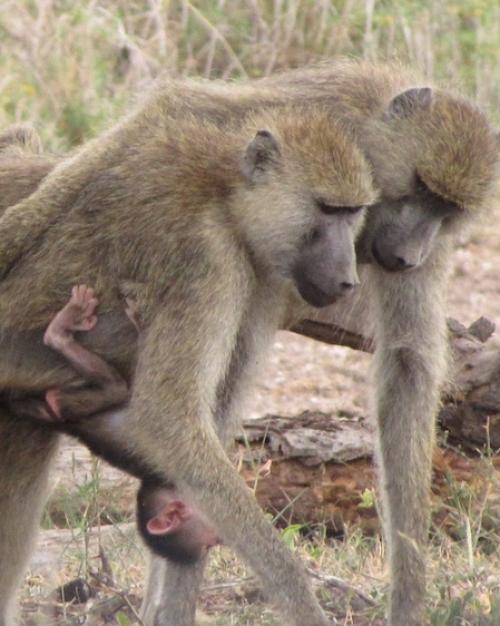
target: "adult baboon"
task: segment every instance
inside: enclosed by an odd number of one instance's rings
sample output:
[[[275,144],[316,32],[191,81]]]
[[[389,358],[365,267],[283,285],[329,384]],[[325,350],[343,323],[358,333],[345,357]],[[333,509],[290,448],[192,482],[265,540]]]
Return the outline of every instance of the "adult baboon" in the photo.
[[[328,314],[352,330],[366,329],[366,314],[374,322],[377,347],[375,363],[380,449],[379,454],[385,492],[385,529],[388,540],[392,583],[390,622],[394,625],[420,626],[423,620],[425,580],[425,548],[429,518],[430,455],[433,438],[433,426],[446,359],[444,312],[445,282],[452,236],[478,214],[488,198],[495,173],[497,150],[494,134],[485,116],[472,104],[447,92],[420,87],[407,71],[397,67],[345,62],[291,72],[261,81],[233,84],[192,81],[165,81],[165,105],[173,116],[195,115],[225,128],[238,128],[247,115],[259,109],[281,107],[294,100],[321,102],[350,124],[371,165],[382,196],[378,210],[370,212],[357,246],[358,258],[372,263],[364,272],[356,317],[337,305]],[[28,230],[22,248],[36,239],[38,226],[43,231],[51,221],[46,216],[59,211],[57,203],[42,206],[27,201],[10,211],[11,232],[8,220],[0,225],[15,256],[20,230],[14,213],[31,223],[26,211],[35,210],[35,231]],[[199,572],[181,573],[171,566],[163,589],[164,597],[193,598],[192,583],[199,579]],[[193,612],[192,604],[165,605],[162,624],[189,626]],[[286,316],[288,322],[310,314],[295,304]],[[371,306],[366,306],[368,290]]]
[[[168,116],[160,92],[152,95],[145,106],[48,176],[43,185],[30,197],[68,203],[43,239],[16,266],[0,285],[1,364],[0,388],[10,394],[33,396],[49,388],[80,384],[78,376],[60,356],[41,345],[43,330],[74,284],[93,284],[104,312],[86,340],[129,381],[134,371],[130,408],[120,428],[124,452],[141,466],[145,478],[173,484],[198,506],[224,542],[234,547],[257,573],[288,624],[322,626],[328,623],[308,584],[307,577],[260,510],[253,497],[231,465],[217,434],[219,422],[243,396],[259,361],[281,319],[292,286],[315,307],[331,303],[357,283],[353,240],[363,222],[363,207],[376,199],[367,163],[345,129],[324,108],[292,106],[246,119],[248,124],[232,132],[189,116],[179,120]],[[19,515],[20,500],[37,496],[30,492],[20,498],[13,475],[22,483],[41,466],[15,460],[15,433],[25,426],[3,406],[1,424],[9,443],[5,454],[0,454],[1,551],[0,598],[3,625],[9,622],[11,596],[27,553],[19,550],[20,537],[31,534],[32,520]],[[123,279],[143,284],[138,304],[144,328],[135,366],[136,340],[129,340],[130,325],[118,292]]]
[[[382,474],[384,523],[391,569],[391,593],[389,615],[390,626],[421,626],[425,621],[425,549],[429,527],[431,456],[440,385],[446,371],[445,287],[451,246],[455,235],[481,214],[490,196],[498,165],[498,141],[485,115],[475,105],[451,93],[424,87],[395,66],[343,63],[308,69],[301,69],[254,83],[231,84],[171,82],[169,92],[191,93],[189,110],[224,127],[238,126],[242,114],[264,107],[278,107],[288,101],[322,101],[353,126],[358,141],[372,165],[374,178],[381,191],[380,205],[369,214],[357,247],[358,260],[371,262],[361,275],[361,288],[347,306],[337,305],[322,314],[351,330],[365,332],[372,322],[377,346],[374,367],[378,429],[378,457]],[[180,588],[172,567],[158,563],[157,578],[161,569],[168,568],[163,587],[163,598],[168,598],[170,588]],[[295,304],[288,312],[288,323],[313,315]],[[167,617],[172,603],[164,602],[160,609],[163,624],[173,624]],[[182,106],[176,107],[176,116],[183,116]],[[149,599],[154,603],[154,587]],[[191,584],[186,573],[186,587]]]

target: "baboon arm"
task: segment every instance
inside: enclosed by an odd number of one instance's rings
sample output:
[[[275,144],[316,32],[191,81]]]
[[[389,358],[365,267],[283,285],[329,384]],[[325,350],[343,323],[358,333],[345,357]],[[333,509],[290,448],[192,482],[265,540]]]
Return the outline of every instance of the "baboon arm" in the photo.
[[[153,555],[150,559],[147,586],[141,610],[141,616],[145,626],[195,626],[196,603],[203,576],[203,572],[205,564],[205,559],[193,565],[171,563],[163,558]]]
[[[440,387],[446,367],[447,344],[443,297],[443,287],[446,277],[444,264],[436,253],[421,269],[405,274],[389,274],[379,269],[373,269],[377,313],[376,350],[374,358],[378,431],[378,457],[382,479],[384,529],[388,546],[392,586],[390,613],[390,623],[420,626],[424,623],[425,593],[425,554],[429,531],[430,513],[431,456],[434,439],[434,424],[439,402]]]
[[[234,309],[224,302],[225,316],[216,304],[221,298],[220,292],[214,301],[190,307],[182,324],[176,324],[175,306],[172,315],[165,311],[156,315],[146,333],[141,347],[131,403],[125,428],[130,438],[130,446],[135,454],[146,462],[157,476],[173,482],[192,498],[213,524],[225,543],[233,547],[261,578],[264,588],[278,605],[290,625],[326,626],[327,621],[311,590],[303,570],[263,514],[255,499],[229,461],[215,431],[212,413],[217,381],[223,374],[232,346],[227,344],[227,335],[231,336],[231,325],[236,332],[237,319],[231,319],[230,311]]]

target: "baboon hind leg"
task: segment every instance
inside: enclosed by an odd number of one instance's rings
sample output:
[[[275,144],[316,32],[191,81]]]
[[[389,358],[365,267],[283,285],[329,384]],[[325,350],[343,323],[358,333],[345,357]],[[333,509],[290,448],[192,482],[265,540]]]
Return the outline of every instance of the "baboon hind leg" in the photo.
[[[28,563],[48,488],[48,472],[52,456],[56,449],[58,435],[49,430],[13,417],[2,407],[0,411],[0,626],[11,626],[15,625],[16,601],[16,592]]]

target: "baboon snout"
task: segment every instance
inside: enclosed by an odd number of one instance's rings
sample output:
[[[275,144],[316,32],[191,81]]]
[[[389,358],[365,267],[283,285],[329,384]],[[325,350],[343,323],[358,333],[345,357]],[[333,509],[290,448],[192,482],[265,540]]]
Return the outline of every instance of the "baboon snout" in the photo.
[[[414,242],[408,242],[406,245],[402,244],[396,246],[390,245],[385,246],[375,241],[372,247],[372,252],[374,257],[378,264],[382,266],[386,270],[394,272],[401,271],[407,271],[415,268],[421,265],[425,257],[425,253],[422,245],[418,245]]]
[[[330,263],[324,259],[318,263],[301,263],[296,266],[293,274],[295,284],[302,298],[309,304],[318,308],[330,305],[353,290],[359,284],[359,280],[354,262],[347,265],[343,263]]]
[[[323,307],[332,304],[341,297],[352,291],[359,283],[356,265],[353,228],[351,224],[341,216],[315,231],[315,236],[308,240],[304,246],[293,270],[295,284],[302,298],[309,304],[315,307]]]
[[[385,223],[375,233],[371,248],[373,257],[381,267],[389,271],[407,271],[417,268],[423,264],[431,251],[435,240],[441,227],[442,217],[436,215],[417,205],[412,205],[411,210],[399,216],[397,221]]]

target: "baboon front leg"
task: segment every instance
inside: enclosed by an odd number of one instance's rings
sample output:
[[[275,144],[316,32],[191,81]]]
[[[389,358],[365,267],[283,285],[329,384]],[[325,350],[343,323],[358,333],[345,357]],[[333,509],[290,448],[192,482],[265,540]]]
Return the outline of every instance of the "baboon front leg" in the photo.
[[[0,412],[0,626],[14,626],[15,619],[16,592],[28,562],[45,500],[48,484],[48,472],[51,459],[56,449],[58,435],[51,431],[13,417],[2,408]]]
[[[222,329],[220,322],[222,311],[217,309],[221,294],[213,302],[210,294],[204,294],[211,302],[187,310],[180,326],[176,318],[176,310],[159,312],[145,334],[140,352],[133,393],[125,427],[130,437],[130,446],[133,453],[148,463],[152,472],[176,484],[180,491],[188,494],[215,527],[222,540],[237,551],[261,579],[263,587],[280,609],[287,626],[327,626],[328,622],[311,589],[305,572],[263,514],[255,499],[231,464],[217,435],[210,409],[215,396],[217,382],[226,370],[227,357],[216,348],[223,343],[231,321],[227,314],[227,303],[223,301],[227,324]]]
[[[196,603],[202,581],[205,561],[192,565],[179,565],[154,556],[150,559],[147,586],[142,607],[142,616],[146,626],[192,626],[195,622]],[[248,369],[248,364],[255,366],[258,362],[250,357],[255,349],[256,338],[264,334],[254,323],[248,325],[247,332],[242,332],[238,335],[234,352],[225,376],[224,382],[218,390],[215,414],[217,433],[225,449],[232,445],[236,430],[239,424],[249,385],[242,376],[243,369]],[[249,312],[249,317],[258,318],[254,313],[265,306],[258,299],[254,304],[254,309]]]
[[[376,296],[378,305],[375,360],[376,404],[378,423],[378,453],[382,483],[384,527],[390,564],[391,588],[389,615],[389,626],[423,626],[425,622],[426,556],[430,517],[430,495],[435,416],[438,408],[440,386],[446,367],[446,330],[442,297],[445,272],[438,259],[431,259],[420,269],[405,275],[388,275],[376,269]]]

